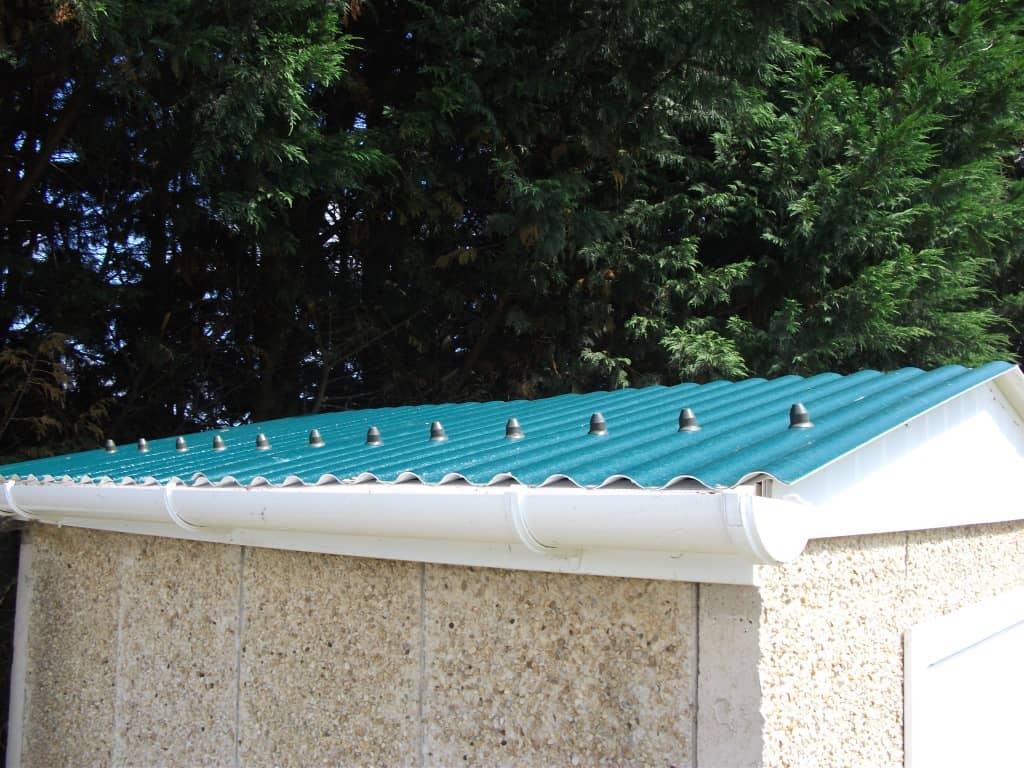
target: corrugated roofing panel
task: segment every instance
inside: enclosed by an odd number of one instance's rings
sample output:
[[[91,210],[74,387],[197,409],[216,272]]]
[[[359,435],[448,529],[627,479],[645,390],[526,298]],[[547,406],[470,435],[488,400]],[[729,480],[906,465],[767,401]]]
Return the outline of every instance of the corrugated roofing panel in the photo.
[[[101,449],[0,467],[0,478],[69,478],[76,482],[105,479],[121,482],[185,481],[239,484],[373,480],[392,482],[413,478],[432,484],[458,479],[481,485],[511,479],[533,487],[564,478],[587,488],[626,478],[642,488],[663,488],[688,478],[713,488],[730,487],[763,474],[787,483],[795,482],[912,418],[1013,368],[1011,363],[994,363],[973,370],[951,365],[931,371],[908,368],[888,373],[864,371],[845,376],[829,373],[806,378],[796,376],[622,390],[521,401],[410,406],[303,416],[185,436],[189,450],[176,452],[174,437],[151,440],[147,454],[125,444],[112,455]],[[789,409],[794,402],[804,402],[815,425],[810,429],[789,429]],[[678,432],[678,414],[682,407],[693,408],[702,430]],[[590,416],[601,411],[608,425],[608,435],[588,435]],[[518,418],[526,437],[516,440],[505,439],[505,422],[512,417]],[[430,424],[442,421],[449,440],[430,442]],[[369,426],[379,427],[384,443],[375,447],[364,445]],[[318,428],[326,444],[318,448],[309,446],[309,430]],[[257,435],[262,432],[270,439],[270,450],[256,450]],[[227,448],[219,453],[211,448],[214,433],[224,438]]]

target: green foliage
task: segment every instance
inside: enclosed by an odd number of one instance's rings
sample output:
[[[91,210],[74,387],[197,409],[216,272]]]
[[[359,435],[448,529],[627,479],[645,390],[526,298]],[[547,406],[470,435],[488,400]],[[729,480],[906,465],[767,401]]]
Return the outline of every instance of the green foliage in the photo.
[[[761,91],[772,108],[715,136],[718,168],[750,191],[743,202],[763,243],[748,288],[753,311],[741,314],[736,337],[744,356],[756,370],[771,374],[865,367],[930,366],[953,362],[972,364],[1008,354],[1008,326],[999,320],[991,292],[1006,290],[996,282],[1000,260],[1019,262],[1021,207],[1005,171],[1005,159],[1021,129],[1021,92],[1014,82],[1024,61],[1019,16],[1007,17],[976,3],[961,7],[946,30],[915,34],[893,55],[886,79],[859,83],[826,68],[823,54],[804,52],[779,76],[775,91]]]
[[[461,399],[521,397],[689,379],[979,362],[1024,351],[1022,13],[1017,3],[821,2],[814,0],[547,4],[494,0],[394,3],[300,0],[111,2],[78,0],[0,6],[0,144],[0,349],[0,406],[13,415],[0,436],[0,454],[36,451],[42,441],[92,444],[101,429],[118,440],[323,409]],[[35,358],[58,387],[60,402],[26,380],[21,366]]]
[[[68,342],[61,334],[54,333],[42,339],[31,349],[12,347],[0,350],[0,379],[6,384],[0,391],[0,445],[15,446],[9,457],[0,456],[0,461],[21,456],[47,455],[62,449],[73,450],[84,443],[101,441],[103,436],[102,423],[108,415],[109,401],[101,400],[89,404],[81,411],[74,410],[80,403],[68,403],[68,394],[73,392],[74,378],[67,366]]]
[[[687,381],[705,381],[713,379],[731,379],[740,378],[748,374],[748,369],[734,342],[708,326],[708,319],[695,319],[688,322],[685,328],[674,328],[661,338],[661,346],[669,353],[670,361],[680,379]]]

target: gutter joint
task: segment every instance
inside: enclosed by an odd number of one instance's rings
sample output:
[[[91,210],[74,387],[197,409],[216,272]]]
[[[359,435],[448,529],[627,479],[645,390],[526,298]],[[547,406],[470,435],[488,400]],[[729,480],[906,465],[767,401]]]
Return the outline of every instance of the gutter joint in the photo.
[[[15,484],[14,480],[8,480],[4,485],[4,495],[5,503],[7,507],[16,519],[28,522],[36,519],[34,516],[24,510],[15,503],[12,491]]]
[[[549,557],[566,559],[581,556],[579,551],[563,549],[546,545],[539,541],[533,534],[527,522],[524,501],[521,494],[515,491],[510,491],[504,494],[506,512],[518,537],[523,545],[532,552]]]
[[[178,526],[186,531],[195,532],[202,530],[200,526],[195,526],[181,518],[174,506],[172,499],[173,488],[181,482],[177,478],[173,478],[167,482],[163,492],[163,504],[166,511],[171,520]]]

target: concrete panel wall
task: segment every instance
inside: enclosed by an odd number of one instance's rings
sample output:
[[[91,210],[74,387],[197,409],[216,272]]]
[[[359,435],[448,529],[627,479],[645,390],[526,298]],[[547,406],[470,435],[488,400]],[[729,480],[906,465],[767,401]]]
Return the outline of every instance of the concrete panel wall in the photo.
[[[241,653],[240,657],[239,748],[237,764],[251,766],[416,765],[418,761],[421,583],[422,565],[251,548],[244,550]]]
[[[18,612],[24,652],[23,689],[12,691],[12,710],[22,716],[10,725],[8,763],[30,766],[212,764],[228,764],[234,753],[236,684],[235,641],[239,576],[237,550],[187,541],[149,539],[93,531],[34,526],[25,532],[19,595],[26,610]]]
[[[754,768],[762,763],[764,724],[760,709],[762,698],[759,674],[761,607],[760,591],[752,587],[702,584],[699,588],[699,661],[697,739],[697,765],[736,768]]]
[[[695,587],[690,584],[436,566],[427,566],[425,588],[424,765],[660,765],[683,766],[692,764],[696,674]]]
[[[20,701],[12,701],[12,718],[20,711],[22,718],[9,729],[8,761],[21,755],[24,766],[102,765],[109,762],[115,725],[115,686],[118,646],[117,630],[120,601],[121,563],[120,553],[123,537],[85,530],[70,538],[65,531],[48,527],[34,527],[24,532],[19,582],[19,605],[29,599],[29,611],[19,609],[18,624],[27,624],[27,640],[24,649],[27,684]]]
[[[976,602],[1024,584],[1024,523],[1017,522],[974,527],[813,541],[798,561],[780,568],[766,568],[761,592],[760,625],[762,714],[765,720],[763,763],[769,766],[903,766],[903,632],[918,622]]]
[[[115,693],[114,726],[110,763],[119,766],[153,766],[174,763],[198,765],[209,762],[224,764],[233,758],[236,730],[233,712],[237,695],[235,653],[239,580],[238,553],[229,548],[198,542],[107,535],[120,554],[119,617],[116,626],[116,678],[110,681]],[[107,630],[97,623],[91,635]],[[67,531],[62,533],[68,540],[78,533]]]
[[[245,548],[32,525],[25,538],[19,612],[24,687],[14,689],[11,757],[26,766],[141,765],[444,765],[897,766],[902,764],[902,632],[916,623],[1024,584],[1024,523],[815,541],[793,565],[764,569],[762,589],[437,566]]]
[[[24,601],[19,605],[24,661],[21,715],[11,732],[19,747],[10,754],[24,766],[289,765],[693,765],[696,718],[696,585],[460,568],[235,547],[32,525],[25,538]]]

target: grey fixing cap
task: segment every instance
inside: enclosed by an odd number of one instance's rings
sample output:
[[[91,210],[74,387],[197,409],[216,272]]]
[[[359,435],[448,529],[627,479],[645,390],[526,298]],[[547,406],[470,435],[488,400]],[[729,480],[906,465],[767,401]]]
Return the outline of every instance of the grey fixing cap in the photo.
[[[310,447],[319,448],[325,446],[325,442],[323,439],[319,430],[314,428],[309,432],[309,443]]]
[[[138,451],[144,453],[149,451],[149,447],[147,442],[145,438],[139,438],[137,443]]]
[[[105,453],[112,454],[117,452],[117,447],[115,443],[112,439],[106,439],[104,446]]]
[[[505,439],[521,439],[525,437],[518,419],[513,417],[508,420],[506,425],[505,434]]]
[[[179,452],[183,452],[188,450],[187,443],[183,437],[177,437],[175,445],[175,450]]]
[[[258,450],[267,450],[271,448],[271,445],[265,434],[261,432],[258,435],[256,441],[256,446]]]
[[[600,412],[596,412],[591,415],[590,422],[589,434],[594,435],[607,435],[608,433],[606,422],[603,416]]]
[[[683,432],[695,432],[701,429],[694,412],[691,408],[685,407],[680,410],[678,421],[678,431]]]
[[[814,426],[813,422],[810,419],[808,411],[804,404],[799,402],[792,405],[790,411],[790,428],[810,428]]]
[[[226,445],[223,439],[220,435],[214,435],[212,445],[214,451],[222,451],[226,450]]]
[[[430,440],[434,442],[442,442],[448,439],[444,428],[440,421],[436,421],[431,424],[430,431]]]
[[[383,444],[382,436],[380,430],[375,426],[369,426],[366,437],[366,445],[371,446],[379,446]]]

